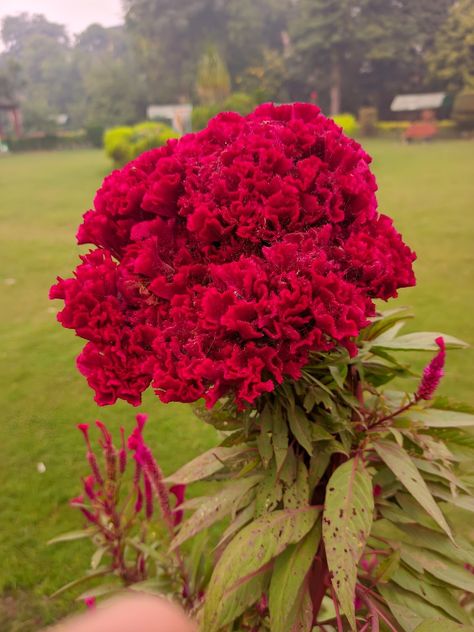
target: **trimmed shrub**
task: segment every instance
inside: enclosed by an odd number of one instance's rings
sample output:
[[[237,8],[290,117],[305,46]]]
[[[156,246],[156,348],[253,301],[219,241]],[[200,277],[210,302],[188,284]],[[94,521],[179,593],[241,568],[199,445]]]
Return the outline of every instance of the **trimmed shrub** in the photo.
[[[143,152],[164,145],[170,138],[176,138],[180,135],[166,124],[157,122],[143,122],[132,127],[128,126],[117,127],[106,130],[104,137],[104,145],[107,156],[111,158],[116,165],[120,166],[135,158]]]
[[[356,118],[352,114],[348,113],[341,113],[341,114],[331,117],[334,122],[343,129],[344,133],[349,136],[354,136],[358,130],[358,126]]]

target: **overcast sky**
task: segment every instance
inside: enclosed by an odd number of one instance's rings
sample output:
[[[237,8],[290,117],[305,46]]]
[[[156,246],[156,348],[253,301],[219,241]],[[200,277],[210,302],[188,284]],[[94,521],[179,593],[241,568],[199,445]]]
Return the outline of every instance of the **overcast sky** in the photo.
[[[90,24],[96,22],[108,26],[117,25],[123,21],[121,5],[121,0],[0,0],[0,20],[7,15],[17,14],[23,12],[44,14],[50,21],[65,24],[70,34],[79,33]]]

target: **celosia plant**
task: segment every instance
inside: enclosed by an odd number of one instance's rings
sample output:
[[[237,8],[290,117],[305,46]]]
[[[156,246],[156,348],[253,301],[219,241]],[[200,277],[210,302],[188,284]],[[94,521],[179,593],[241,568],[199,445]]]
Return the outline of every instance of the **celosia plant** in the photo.
[[[197,415],[222,432],[222,443],[170,477],[168,484],[188,485],[198,480],[218,480],[211,496],[183,505],[193,513],[181,523],[172,512],[168,487],[139,428],[128,442],[142,473],[146,506],[143,524],[155,524],[153,501],[161,508],[161,561],[169,546],[169,567],[162,561],[160,571],[131,563],[151,580],[164,573],[175,578],[163,592],[174,595],[200,622],[204,632],[243,630],[280,632],[322,630],[446,630],[449,623],[470,625],[465,596],[474,590],[474,577],[463,565],[474,563],[474,546],[455,533],[449,516],[453,506],[473,510],[472,482],[463,463],[474,455],[474,442],[465,427],[474,425],[474,416],[433,408],[430,403],[443,373],[446,348],[465,346],[457,339],[433,333],[398,335],[409,314],[403,309],[379,314],[374,300],[395,297],[399,288],[414,285],[413,254],[387,217],[378,213],[369,155],[312,105],[262,106],[248,116],[220,114],[202,132],[169,142],[165,147],[147,153],[107,177],[78,232],[78,243],[93,243],[97,248],[84,256],[72,279],[59,279],[50,294],[65,301],[58,320],[88,341],[77,363],[102,406],[123,398],[136,406],[150,384],[162,401],[196,402]],[[209,583],[193,553],[183,560],[182,544],[226,517],[230,518],[214,552],[215,564]],[[389,380],[411,374],[393,353],[406,350],[437,351],[412,396],[385,388]],[[77,502],[96,533],[116,510],[102,501],[98,510],[94,487],[88,495],[94,509]],[[108,542],[109,570],[130,585],[116,559],[116,550]],[[105,460],[111,463],[113,449],[104,429]],[[101,486],[89,455],[95,484]],[[143,521],[135,507],[134,525]]]

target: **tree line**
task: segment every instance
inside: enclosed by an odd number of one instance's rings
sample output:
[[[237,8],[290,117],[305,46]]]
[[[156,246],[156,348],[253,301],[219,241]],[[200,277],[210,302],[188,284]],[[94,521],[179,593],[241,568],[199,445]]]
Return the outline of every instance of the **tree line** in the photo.
[[[354,112],[363,105],[377,106],[383,117],[394,94],[435,90],[457,91],[474,86],[474,0],[303,0],[123,0],[125,19],[124,26],[106,28],[94,23],[71,39],[64,26],[50,22],[44,16],[23,14],[4,18],[0,29],[5,52],[0,54],[0,100],[20,99],[27,129],[44,129],[53,124],[59,114],[66,114],[71,127],[132,123],[144,118],[147,105],[174,102],[210,103],[226,97],[232,92],[248,94],[258,101],[316,100],[328,113]]]

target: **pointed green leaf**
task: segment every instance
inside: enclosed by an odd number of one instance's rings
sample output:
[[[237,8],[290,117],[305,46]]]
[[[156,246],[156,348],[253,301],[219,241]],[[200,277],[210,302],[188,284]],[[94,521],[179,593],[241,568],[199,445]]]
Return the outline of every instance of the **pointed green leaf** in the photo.
[[[465,612],[460,606],[456,598],[445,588],[430,584],[427,580],[425,576],[421,576],[405,568],[401,567],[392,575],[392,581],[401,587],[421,597],[435,607],[440,608],[450,617],[462,623],[469,623],[469,619]]]
[[[443,613],[433,606],[429,604],[422,598],[415,594],[405,590],[391,582],[377,586],[378,591],[380,592],[396,619],[407,632],[413,632],[416,628],[424,619],[437,618],[442,617]]]
[[[332,574],[332,583],[343,612],[347,617],[353,629],[356,629],[354,606],[355,589],[357,574],[357,565],[365,547],[372,523],[374,503],[371,478],[360,459],[351,459],[335,470],[328,483],[323,518],[323,536],[329,569]]]
[[[305,538],[296,544],[289,546],[276,560],[270,585],[269,598],[269,606],[272,632],[287,632],[292,629],[297,619],[298,612],[305,586],[305,579],[318,549],[321,537],[321,524],[319,520]]]
[[[376,581],[384,583],[390,580],[392,576],[397,570],[400,564],[400,550],[394,550],[391,554],[384,558],[381,562],[377,567],[376,572]]]
[[[283,495],[284,508],[296,509],[300,507],[307,506],[309,502],[308,472],[303,462],[300,459],[297,463],[297,472],[295,481],[285,491]]]
[[[260,432],[257,438],[257,445],[260,455],[265,467],[268,467],[273,455],[272,438],[272,433],[273,421],[272,412],[269,404],[266,404],[260,416]]]
[[[243,479],[239,479],[216,492],[216,494],[210,497],[204,502],[201,503],[189,519],[182,524],[178,534],[173,540],[171,544],[171,549],[175,549],[188,539],[220,520],[232,512],[235,508],[236,502],[260,482],[262,476],[253,476]]]
[[[82,602],[86,599],[101,597],[107,595],[111,596],[113,594],[122,592],[124,588],[122,583],[114,582],[116,583],[101,584],[82,593],[75,598],[75,601]]]
[[[437,552],[451,560],[457,560],[460,564],[469,563],[474,565],[474,549],[468,548],[468,544],[462,543],[462,546],[455,546],[444,534],[414,523],[406,524],[397,523],[396,526],[387,520],[382,519],[376,521],[373,526],[372,533],[388,540],[395,544],[400,543],[410,544],[415,547],[424,548]]]
[[[227,547],[215,567],[208,589],[205,602],[203,628],[208,632],[215,632],[238,617],[249,604],[249,598],[258,599],[259,595],[255,587],[246,591],[244,599],[241,594],[250,581],[255,580],[273,559],[286,549],[288,545],[298,542],[311,530],[320,512],[316,508],[308,507],[297,510],[281,510],[262,516],[242,529]]]
[[[458,494],[454,496],[445,488],[442,486],[431,482],[429,486],[434,496],[463,509],[469,511],[474,512],[474,497],[464,494]]]
[[[436,619],[432,619],[425,621],[417,627],[416,626],[415,632],[473,632],[474,626],[471,625],[467,626],[455,623],[449,620],[445,619],[438,618]]]
[[[413,314],[410,312],[408,307],[403,307],[390,310],[388,310],[371,319],[371,324],[362,331],[360,336],[362,340],[371,340],[383,336],[385,332],[391,331],[395,324],[399,324],[397,331],[404,325],[406,320],[413,318]]]
[[[277,479],[277,474],[275,466],[274,464],[271,469],[267,470],[263,479],[259,484],[256,490],[256,506],[255,508],[256,516],[273,511],[281,500],[283,495],[283,487],[280,478]]]
[[[256,501],[252,501],[249,505],[241,510],[232,521],[228,527],[224,532],[215,548],[219,551],[223,550],[233,536],[237,532],[253,519],[256,514]]]
[[[439,348],[435,342],[436,338],[443,337],[447,349],[452,349],[467,348],[469,345],[465,342],[452,336],[437,332],[416,332],[399,336],[391,340],[383,340],[383,344],[378,345],[378,340],[374,341],[373,346],[379,346],[384,349],[391,349],[403,351],[410,351],[414,350],[423,351],[438,351]]]
[[[81,584],[90,580],[107,575],[110,575],[113,571],[113,569],[109,567],[101,567],[95,570],[87,572],[84,576],[74,580],[63,586],[50,595],[51,600],[52,599],[69,590],[76,587]]]
[[[424,424],[425,426],[433,428],[448,428],[452,427],[456,428],[465,427],[474,427],[474,415],[466,413],[432,408],[427,408],[423,410],[414,410],[409,413],[411,419]]]
[[[442,513],[435,501],[426,483],[406,451],[397,444],[392,442],[379,440],[374,444],[374,448],[379,456],[400,481],[425,510],[448,535],[453,540],[451,530]]]
[[[96,570],[99,566],[105,553],[108,551],[108,546],[102,546],[98,548],[97,548],[93,555],[91,559],[91,568],[92,570]]]
[[[274,413],[272,441],[274,452],[277,470],[279,472],[286,458],[288,450],[288,428],[286,422],[283,417],[281,409],[277,407]]]
[[[188,573],[189,583],[189,588],[192,594],[197,594],[201,587],[202,576],[205,575],[206,555],[208,544],[208,532],[202,532],[194,538],[190,552],[186,557],[186,565]]]
[[[288,409],[288,418],[291,431],[300,445],[305,449],[311,457],[313,451],[312,444],[312,428],[313,424],[301,408],[297,406],[292,409]]]
[[[225,462],[231,458],[243,453],[246,449],[241,446],[234,446],[232,447],[215,447],[200,455],[185,465],[173,474],[166,478],[166,482],[177,484],[187,484],[204,479],[214,474],[225,467]]]
[[[447,584],[470,593],[474,593],[474,575],[464,568],[461,564],[454,562],[435,552],[427,549],[419,549],[405,543],[401,550],[402,559],[405,559],[406,554],[425,570],[438,579]]]
[[[86,529],[73,531],[65,533],[54,538],[48,541],[48,545],[56,544],[56,543],[73,541],[93,536],[97,530],[92,528]]]

